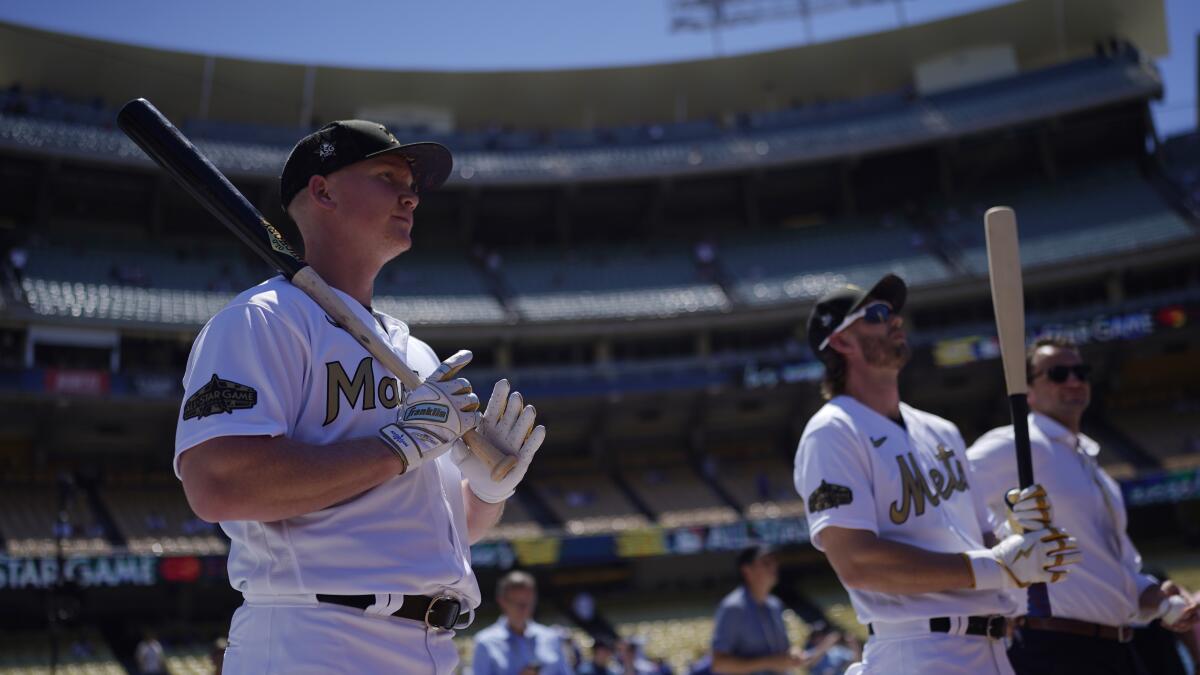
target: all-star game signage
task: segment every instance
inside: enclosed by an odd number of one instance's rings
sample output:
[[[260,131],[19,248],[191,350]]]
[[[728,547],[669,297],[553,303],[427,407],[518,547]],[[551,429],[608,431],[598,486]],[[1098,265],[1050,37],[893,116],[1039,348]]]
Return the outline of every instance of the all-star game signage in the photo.
[[[257,402],[257,391],[251,387],[220,378],[215,372],[209,382],[187,399],[184,406],[183,419],[201,418],[220,413],[232,414],[233,410],[253,408]]]
[[[116,556],[112,557],[84,557],[70,558],[65,561],[64,579],[83,587],[112,587],[128,585],[151,586],[157,582],[158,559],[152,556]],[[55,585],[58,578],[59,564],[56,558],[10,558],[0,557],[0,589],[49,588]]]

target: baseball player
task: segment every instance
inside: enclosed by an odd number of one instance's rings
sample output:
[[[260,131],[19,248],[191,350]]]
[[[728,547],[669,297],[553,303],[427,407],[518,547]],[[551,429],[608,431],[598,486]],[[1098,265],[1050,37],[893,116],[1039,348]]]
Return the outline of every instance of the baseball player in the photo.
[[[452,160],[447,148],[431,143],[402,145],[380,124],[353,120],[334,122],[298,142],[281,175],[281,200],[302,234],[307,261],[425,382],[408,392],[302,291],[278,276],[244,292],[214,316],[198,335],[187,363],[173,465],[194,511],[205,520],[218,521],[231,540],[228,568],[231,585],[244,594],[244,604],[234,613],[224,665],[225,673],[450,673],[458,661],[452,633],[470,622],[481,595],[470,565],[470,546],[494,524],[545,437],[532,408],[503,380],[497,383],[483,414],[469,381],[457,375],[472,359],[464,350],[442,361],[400,321],[370,308],[374,281],[383,264],[410,248],[413,217],[421,191],[437,188],[448,177]],[[519,458],[514,470],[502,481],[492,481],[488,468],[459,439],[474,427],[500,449]]]
[[[908,290],[899,276],[886,275],[868,291],[847,285],[818,300],[807,324],[810,344],[826,365],[822,391],[828,401],[805,426],[795,459],[795,485],[807,502],[807,517],[814,546],[824,552],[849,593],[859,621],[868,626],[870,635],[856,672],[898,674],[1012,674],[1002,641],[1009,616],[1019,609],[1008,589],[1059,578],[1079,557],[1072,538],[1050,527],[1052,515],[1048,498],[1037,488],[1011,492],[1012,514],[1028,532],[1011,536],[990,549],[984,544],[961,435],[954,424],[900,402],[897,377],[910,355],[900,316]]]
[[[1029,348],[1026,361],[1030,412],[1028,423],[1034,473],[1046,488],[1065,500],[1058,504],[1056,521],[1078,536],[1085,555],[1069,579],[1048,589],[1052,617],[1023,617],[1009,654],[1016,671],[1024,675],[1085,672],[1118,675],[1146,675],[1133,647],[1133,623],[1146,623],[1160,617],[1164,626],[1180,632],[1188,630],[1196,623],[1197,606],[1178,587],[1143,572],[1140,554],[1126,532],[1127,516],[1120,487],[1096,462],[1100,444],[1081,432],[1082,417],[1091,400],[1090,369],[1073,343],[1054,338],[1042,338]],[[987,508],[980,516],[984,530],[1007,531],[1003,490],[1016,479],[1013,430],[1011,425],[989,431],[966,452],[970,467]]]

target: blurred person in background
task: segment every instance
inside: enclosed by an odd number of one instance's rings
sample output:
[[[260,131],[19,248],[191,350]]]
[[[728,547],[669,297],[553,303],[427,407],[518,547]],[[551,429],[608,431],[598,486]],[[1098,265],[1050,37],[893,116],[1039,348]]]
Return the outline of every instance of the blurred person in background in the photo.
[[[817,662],[836,640],[836,636],[831,636],[807,652],[791,648],[783,617],[784,603],[770,592],[778,582],[778,558],[770,546],[759,545],[745,548],[737,555],[736,566],[743,583],[722,600],[716,612],[712,642],[712,672],[727,675],[783,673],[802,667],[806,668]]]
[[[209,656],[210,662],[214,669],[214,675],[221,675],[223,668],[223,664],[225,651],[228,646],[228,640],[224,637],[218,637],[213,643],[210,649]]]
[[[576,673],[582,662],[582,652],[577,642],[572,636],[570,629],[563,625],[556,625],[551,628],[558,634],[569,672]]]
[[[617,652],[622,674],[627,675],[656,675],[660,672],[655,664],[646,658],[644,651],[644,640],[639,636],[634,636],[627,639],[620,639],[617,644]]]
[[[560,633],[554,629],[533,620],[537,599],[536,581],[529,573],[515,570],[505,575],[497,584],[496,599],[503,616],[494,624],[476,634],[472,671],[476,675],[570,675],[571,671],[566,658]]]
[[[808,669],[809,675],[840,675],[861,656],[847,643],[842,632],[832,628],[822,620],[811,625],[811,631],[806,641],[806,649],[813,650],[818,645],[832,636],[834,644],[814,663]]]
[[[1076,537],[1084,556],[1068,578],[1047,588],[1052,616],[1020,618],[1008,655],[1018,675],[1090,673],[1120,675],[1149,675],[1160,671],[1146,669],[1132,644],[1134,624],[1145,624],[1161,618],[1162,626],[1177,632],[1189,631],[1197,620],[1197,605],[1175,585],[1143,572],[1141,556],[1127,534],[1128,519],[1120,487],[1098,464],[1099,443],[1081,432],[1081,420],[1091,401],[1091,369],[1074,343],[1055,337],[1038,339],[1028,350],[1026,361],[1029,413],[1028,423],[1034,476],[1055,497],[1054,523]],[[1012,425],[986,432],[967,452],[974,486],[988,507],[979,513],[984,532],[1007,533],[1013,529],[1007,518],[1005,490],[1018,482]],[[1026,606],[1025,591],[1014,591],[1020,607]]]
[[[589,661],[581,663],[577,671],[578,675],[619,675],[623,672],[615,658],[615,645],[611,638],[602,635],[595,638],[592,649],[592,655]]]
[[[164,649],[154,632],[147,630],[143,633],[143,638],[135,648],[135,661],[140,675],[160,675],[166,673],[165,664],[165,654]]]

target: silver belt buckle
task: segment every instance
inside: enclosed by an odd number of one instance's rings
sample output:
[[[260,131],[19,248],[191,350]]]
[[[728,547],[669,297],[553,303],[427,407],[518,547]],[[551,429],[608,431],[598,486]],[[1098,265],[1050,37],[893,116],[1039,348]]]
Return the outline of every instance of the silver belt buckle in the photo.
[[[461,602],[454,597],[447,594],[434,597],[426,610],[424,618],[424,622],[428,628],[437,631],[449,631],[454,629],[454,625],[448,628],[440,625],[435,625],[431,623],[431,615],[438,603],[445,601],[452,602],[460,609],[456,612],[455,621],[456,625],[458,617],[461,613]]]

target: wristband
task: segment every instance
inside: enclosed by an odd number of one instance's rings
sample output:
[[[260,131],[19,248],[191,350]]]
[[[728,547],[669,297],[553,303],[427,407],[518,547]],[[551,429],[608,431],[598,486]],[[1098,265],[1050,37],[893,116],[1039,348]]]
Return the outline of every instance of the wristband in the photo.
[[[998,590],[1010,588],[1014,585],[1014,581],[1007,569],[998,561],[989,549],[981,549],[961,553],[969,564],[969,568],[973,579],[973,589],[991,589]]]

